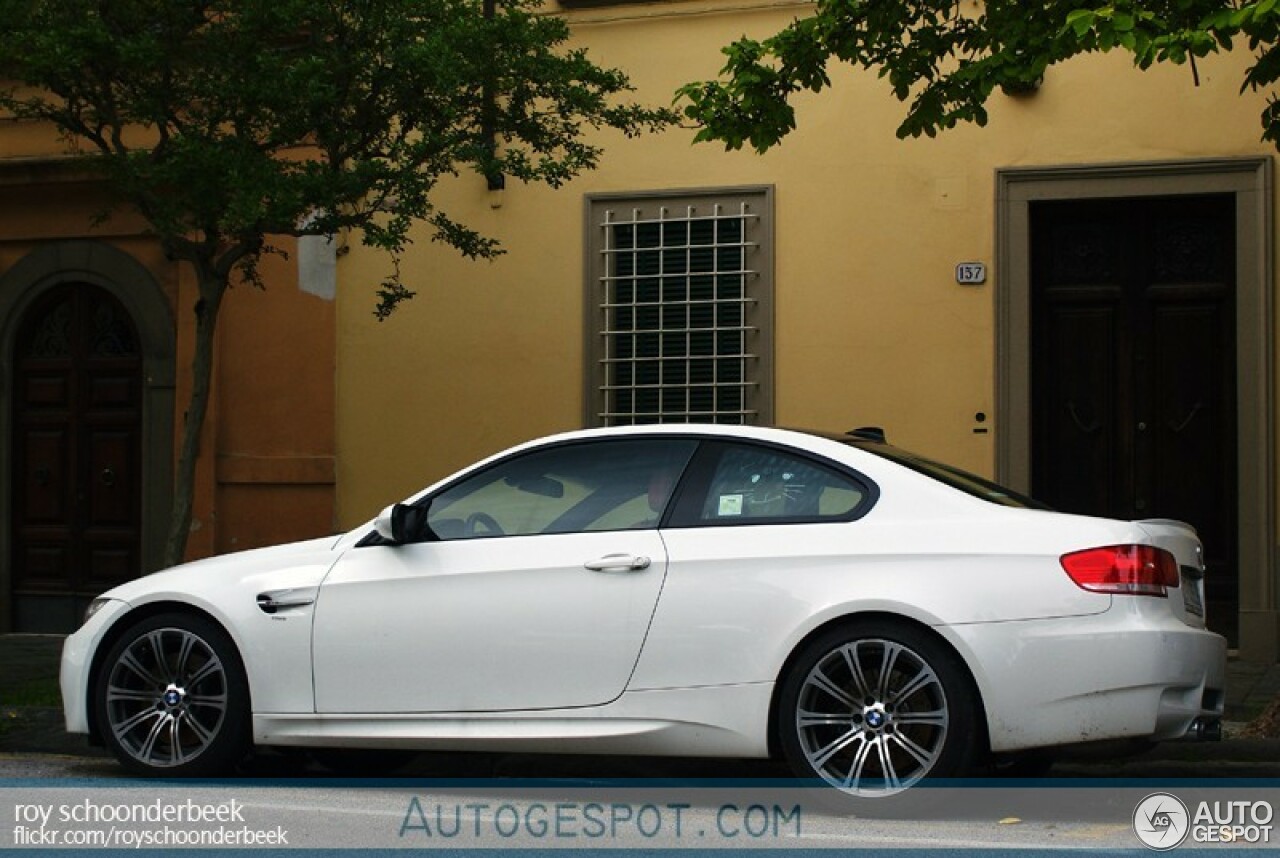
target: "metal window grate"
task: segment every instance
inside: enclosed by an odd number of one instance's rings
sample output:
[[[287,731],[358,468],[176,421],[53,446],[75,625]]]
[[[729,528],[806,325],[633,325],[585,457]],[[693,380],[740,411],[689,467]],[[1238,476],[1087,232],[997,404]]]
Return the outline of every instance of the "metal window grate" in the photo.
[[[602,352],[597,418],[605,425],[670,422],[753,423],[758,415],[753,394],[759,384],[757,371],[759,334],[752,288],[760,273],[752,268],[758,248],[755,236],[759,218],[746,200],[730,205],[718,203],[658,208],[654,217],[638,207],[625,211],[606,209],[597,225],[603,232],[597,301]]]

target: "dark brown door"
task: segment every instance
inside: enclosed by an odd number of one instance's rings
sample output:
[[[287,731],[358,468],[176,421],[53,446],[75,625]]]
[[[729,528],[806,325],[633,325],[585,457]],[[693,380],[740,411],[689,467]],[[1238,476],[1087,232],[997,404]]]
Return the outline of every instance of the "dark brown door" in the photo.
[[[1237,542],[1235,336],[1235,232],[1233,195],[1033,203],[1032,209],[1032,274],[1033,494],[1063,511],[1127,519],[1172,518],[1193,523],[1206,546],[1208,619],[1212,628],[1235,638],[1237,606]]]
[[[12,579],[16,630],[54,632],[75,629],[85,602],[102,591],[140,574],[140,435],[141,365],[136,330],[125,308],[106,291],[86,283],[57,286],[39,299],[23,317],[15,343],[14,367]]]

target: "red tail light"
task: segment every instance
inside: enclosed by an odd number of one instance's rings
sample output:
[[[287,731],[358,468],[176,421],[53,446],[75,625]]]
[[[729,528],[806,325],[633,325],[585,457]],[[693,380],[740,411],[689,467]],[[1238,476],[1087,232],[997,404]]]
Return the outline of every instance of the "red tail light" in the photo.
[[[1167,588],[1179,586],[1180,577],[1176,559],[1170,552],[1148,545],[1117,545],[1074,552],[1060,557],[1061,565],[1074,582],[1083,589],[1101,593],[1149,595],[1164,596]]]

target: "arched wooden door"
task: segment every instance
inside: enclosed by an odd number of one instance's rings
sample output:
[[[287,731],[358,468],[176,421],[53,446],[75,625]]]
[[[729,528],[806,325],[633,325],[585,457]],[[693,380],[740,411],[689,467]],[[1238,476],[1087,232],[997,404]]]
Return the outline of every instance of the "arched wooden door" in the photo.
[[[142,361],[137,330],[126,309],[107,291],[89,284],[69,283],[51,288],[26,310],[18,327],[13,358],[11,577],[15,631],[58,632],[74,629],[88,600],[111,586],[141,574],[141,441]]]

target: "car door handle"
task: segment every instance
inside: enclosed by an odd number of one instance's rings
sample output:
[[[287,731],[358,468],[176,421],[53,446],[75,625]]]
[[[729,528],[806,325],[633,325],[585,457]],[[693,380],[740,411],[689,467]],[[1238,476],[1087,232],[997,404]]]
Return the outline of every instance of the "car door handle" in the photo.
[[[583,564],[586,569],[593,571],[606,571],[613,570],[638,571],[648,568],[651,563],[650,557],[621,554],[610,554],[595,560],[588,561]]]

